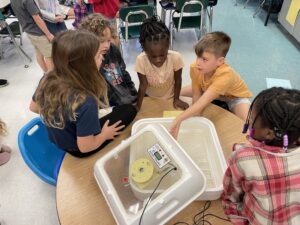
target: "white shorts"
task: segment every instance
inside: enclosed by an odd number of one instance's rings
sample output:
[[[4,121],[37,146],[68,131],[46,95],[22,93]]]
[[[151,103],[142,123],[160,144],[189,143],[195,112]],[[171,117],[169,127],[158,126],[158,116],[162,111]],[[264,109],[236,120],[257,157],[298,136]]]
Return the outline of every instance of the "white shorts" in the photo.
[[[248,103],[250,105],[251,103],[249,99],[247,98],[239,98],[229,99],[225,97],[220,97],[222,98],[218,98],[218,100],[226,102],[230,111],[232,111],[232,110],[236,105],[241,104]]]

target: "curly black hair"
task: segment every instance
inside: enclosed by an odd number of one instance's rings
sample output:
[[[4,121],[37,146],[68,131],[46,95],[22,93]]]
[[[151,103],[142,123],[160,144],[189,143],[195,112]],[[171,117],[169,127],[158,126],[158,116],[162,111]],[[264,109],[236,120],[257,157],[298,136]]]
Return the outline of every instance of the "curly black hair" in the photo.
[[[146,41],[151,42],[157,42],[161,40],[166,40],[169,44],[170,38],[170,32],[166,25],[160,20],[158,16],[152,16],[152,17],[145,19],[143,23],[140,28],[140,34],[139,41],[143,49],[145,49],[145,45]]]
[[[282,146],[283,136],[286,135],[288,136],[288,140],[289,146],[296,142],[300,136],[300,90],[292,89],[287,89],[280,87],[273,87],[263,91],[258,94],[251,104],[247,119],[247,123],[249,124],[249,120],[254,107],[257,113],[254,122],[259,116],[261,119],[263,127],[267,127],[273,130],[275,135],[275,140],[271,142],[273,146]]]

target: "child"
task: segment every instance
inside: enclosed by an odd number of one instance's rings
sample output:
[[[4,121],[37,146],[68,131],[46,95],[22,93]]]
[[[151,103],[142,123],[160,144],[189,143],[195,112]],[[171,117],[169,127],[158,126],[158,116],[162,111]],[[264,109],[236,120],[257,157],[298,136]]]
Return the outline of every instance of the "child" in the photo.
[[[218,100],[225,101],[232,112],[242,119],[246,120],[248,109],[249,111],[250,102],[248,98],[252,96],[252,94],[248,89],[244,81],[240,77],[229,65],[225,63],[225,57],[230,47],[231,41],[230,37],[226,34],[222,32],[214,32],[204,35],[195,47],[195,52],[197,56],[196,62],[190,66],[190,74],[192,82],[192,106],[177,117],[171,126],[170,132],[175,138],[177,136],[180,125],[182,121],[190,117],[199,115],[213,100]]]
[[[105,18],[108,22],[111,28],[113,38],[113,42],[119,49],[120,45],[120,41],[117,32],[117,20],[120,4],[119,0],[90,0],[91,3],[92,1],[94,13],[99,13],[105,17]]]
[[[141,26],[140,33],[140,43],[144,51],[137,58],[135,68],[139,78],[140,83],[138,93],[137,103],[136,106],[139,111],[145,94],[150,97],[164,99],[168,99],[173,98],[173,107],[178,108],[187,109],[188,104],[180,100],[179,97],[181,87],[183,62],[181,55],[177,52],[169,50],[170,33],[166,25],[155,16],[154,17],[146,19]]]
[[[107,89],[105,80],[100,76],[98,71],[102,60],[99,46],[100,42],[98,37],[88,31],[78,30],[69,30],[55,37],[53,43],[53,49],[54,69],[45,75],[41,80],[34,97],[36,104],[32,102],[30,108],[32,111],[40,113],[46,126],[50,140],[62,149],[77,157],[82,157],[90,155],[100,150],[126,126],[133,120],[136,114],[135,108],[131,105],[116,106],[110,114],[98,119],[98,108],[104,108],[107,104]]]
[[[85,29],[92,32],[97,35],[100,39],[100,52],[104,55],[104,59],[101,65],[100,74],[104,77],[106,81],[108,86],[108,90],[109,102],[111,106],[116,106],[126,104],[132,104],[136,102],[137,95],[137,91],[131,79],[130,74],[126,70],[126,66],[119,50],[115,45],[111,43],[111,30],[108,22],[104,19],[102,15],[95,13],[85,18],[80,25],[80,29]]]
[[[300,91],[273,87],[263,91],[255,98],[251,105],[243,132],[245,133],[250,125],[249,140],[249,144],[238,144],[233,147],[234,151],[231,155],[228,161],[228,167],[223,180],[224,191],[222,197],[225,212],[228,216],[233,224],[300,224],[300,201],[299,197],[300,189],[300,147],[296,145],[297,140],[300,136]]]
[[[1,140],[4,135],[6,135],[6,127],[4,122],[0,119],[0,166],[8,162],[10,158],[11,154],[11,150],[10,147],[6,146],[7,145],[2,145],[2,140]]]
[[[33,0],[11,0],[11,5],[13,10],[17,17],[19,22],[22,27],[23,31],[25,31],[35,49],[36,57],[37,62],[43,71],[46,72],[51,70],[53,66],[51,55],[51,49],[52,47],[51,42],[54,36],[48,29],[45,23],[41,17],[41,13],[35,1]]]
[[[84,17],[88,15],[88,12],[83,0],[76,0],[76,4],[75,2],[73,9],[74,8],[75,19],[73,23],[71,24],[76,28],[78,28],[81,21]]]
[[[66,24],[65,24],[64,20],[74,18],[74,9],[60,4],[58,0],[36,0],[35,2],[37,3],[39,7],[45,23],[50,32],[55,36],[58,33],[67,30]]]

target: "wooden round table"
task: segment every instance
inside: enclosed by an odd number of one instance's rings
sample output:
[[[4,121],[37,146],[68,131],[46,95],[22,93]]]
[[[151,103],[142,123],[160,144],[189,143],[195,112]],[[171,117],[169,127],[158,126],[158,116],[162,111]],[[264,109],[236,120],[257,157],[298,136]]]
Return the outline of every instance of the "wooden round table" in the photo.
[[[120,143],[123,140],[130,136],[131,126],[129,126],[111,143],[102,150],[95,154],[87,158],[75,158],[67,153],[64,159],[59,174],[56,193],[57,209],[60,222],[63,225],[107,225],[116,224],[108,206],[94,177],[94,165],[97,160]],[[226,160],[232,149],[234,143],[245,141],[245,136],[241,132],[243,125],[243,121],[231,113],[217,106],[211,104],[204,110],[203,115],[214,123]],[[172,101],[166,100],[161,100],[145,98],[142,107],[135,120],[136,121],[143,118],[147,118],[162,117],[165,110],[173,110]],[[183,221],[192,224],[193,218],[203,207],[205,203],[204,201],[195,201],[170,220],[167,224],[173,224],[179,221]],[[220,200],[212,201],[211,207],[205,213],[211,213],[225,218]],[[213,224],[220,224],[224,225],[232,223],[221,221],[212,217],[205,218]]]

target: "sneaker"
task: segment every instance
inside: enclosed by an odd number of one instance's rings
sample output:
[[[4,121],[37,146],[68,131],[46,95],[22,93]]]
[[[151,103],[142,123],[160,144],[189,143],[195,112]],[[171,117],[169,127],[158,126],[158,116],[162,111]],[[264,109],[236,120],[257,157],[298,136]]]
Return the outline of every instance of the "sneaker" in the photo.
[[[8,85],[8,81],[4,79],[0,79],[0,87],[3,87]]]

